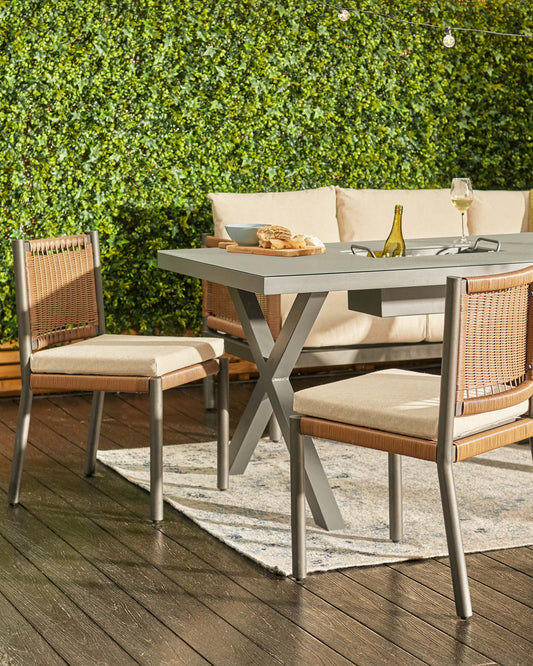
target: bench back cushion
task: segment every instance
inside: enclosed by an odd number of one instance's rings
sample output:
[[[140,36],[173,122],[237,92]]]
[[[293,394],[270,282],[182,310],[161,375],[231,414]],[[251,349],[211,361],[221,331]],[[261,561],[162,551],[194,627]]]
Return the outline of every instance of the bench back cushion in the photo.
[[[341,241],[350,241],[385,240],[392,226],[395,204],[403,204],[403,233],[405,238],[429,238],[443,236],[461,236],[461,216],[450,202],[450,189],[404,190],[355,189],[337,187],[337,216]]]
[[[483,235],[526,232],[528,230],[529,191],[498,191],[474,190],[474,200],[468,212],[468,232],[473,235]]]
[[[224,227],[228,224],[263,223],[267,225],[281,225],[287,227],[295,234],[315,235],[324,242],[339,242],[339,235],[336,214],[336,202],[335,187],[329,186],[315,189],[272,193],[210,193],[208,197],[212,203],[215,236],[229,238]]]

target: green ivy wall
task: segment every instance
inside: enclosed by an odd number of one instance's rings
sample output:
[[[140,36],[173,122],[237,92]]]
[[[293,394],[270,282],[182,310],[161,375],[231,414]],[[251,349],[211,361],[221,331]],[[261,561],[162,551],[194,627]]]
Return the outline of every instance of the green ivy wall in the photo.
[[[101,236],[109,331],[180,332],[200,326],[200,288],[196,281],[158,271],[155,254],[159,248],[196,246],[211,224],[208,191],[276,191],[329,185],[383,188],[447,187],[452,175],[470,174],[475,188],[524,189],[532,187],[533,159],[533,40],[455,32],[457,44],[452,50],[442,47],[443,30],[417,29],[354,11],[348,23],[339,22],[336,11],[313,2],[161,0],[0,0],[0,341],[17,338],[10,243],[13,238],[47,236],[98,228]],[[529,1],[422,2],[360,0],[357,8],[382,12],[388,5],[395,16],[430,23],[533,34]]]

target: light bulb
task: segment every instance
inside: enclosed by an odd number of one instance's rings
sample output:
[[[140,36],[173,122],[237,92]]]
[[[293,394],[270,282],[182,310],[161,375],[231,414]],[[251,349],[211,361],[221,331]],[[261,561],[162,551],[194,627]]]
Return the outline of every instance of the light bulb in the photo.
[[[342,21],[346,21],[350,18],[350,14],[348,10],[343,8],[341,8],[338,13],[338,18]]]
[[[443,39],[443,43],[445,47],[450,48],[454,46],[455,44],[455,39],[452,34],[451,28],[447,26],[446,30],[446,34]]]

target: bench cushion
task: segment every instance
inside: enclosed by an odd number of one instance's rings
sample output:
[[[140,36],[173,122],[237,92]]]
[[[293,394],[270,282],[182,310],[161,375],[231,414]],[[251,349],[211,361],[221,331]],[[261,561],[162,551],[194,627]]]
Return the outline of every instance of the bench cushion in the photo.
[[[330,292],[327,297],[308,337],[305,343],[306,347],[348,346],[358,344],[374,344],[420,342],[424,340],[426,328],[426,315],[381,318],[348,310],[347,292]],[[283,323],[294,300],[293,295],[281,295],[281,314]]]
[[[450,202],[450,189],[402,190],[356,189],[337,187],[337,216],[341,241],[385,240],[389,233],[392,225],[395,204],[403,204],[403,233],[405,238],[429,238],[443,236],[459,236],[461,232],[461,216]]]
[[[228,238],[224,225],[233,224],[260,223],[286,226],[295,234],[315,235],[324,242],[336,242],[340,241],[336,215],[336,195],[334,186],[330,186],[307,190],[269,193],[209,193],[208,197],[212,203],[215,236]]]
[[[427,319],[426,330],[426,338],[425,338],[427,342],[439,342],[443,341],[444,333],[444,316],[443,312],[438,314],[434,314],[426,315]]]
[[[474,200],[467,213],[468,219],[468,230],[470,235],[483,235],[526,232],[528,228],[529,191],[498,191],[474,190]]]
[[[32,354],[30,364],[33,373],[106,375],[155,377],[218,357],[224,353],[224,342],[216,338],[201,338],[160,336],[110,335],[106,334],[64,346],[45,349]]]
[[[294,397],[294,410],[298,413],[348,424],[377,429],[381,423],[387,431],[430,440],[437,441],[440,385],[440,376],[397,369],[390,369],[376,372],[298,391]],[[528,400],[512,407],[469,416],[462,416],[454,418],[454,439],[459,439],[512,421],[528,411]]]

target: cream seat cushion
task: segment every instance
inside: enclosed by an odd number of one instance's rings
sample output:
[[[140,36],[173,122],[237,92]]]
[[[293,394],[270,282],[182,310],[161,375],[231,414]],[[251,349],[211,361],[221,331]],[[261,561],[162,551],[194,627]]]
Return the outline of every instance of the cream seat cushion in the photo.
[[[403,204],[403,219],[402,230],[405,238],[429,238],[443,236],[457,236],[461,234],[461,216],[451,203],[449,189],[390,190],[370,189],[354,189],[337,187],[337,216],[341,241],[386,240],[392,225],[395,204]]]
[[[471,235],[480,235],[514,233],[524,232],[528,231],[529,191],[492,191],[474,190],[474,200],[467,213],[468,225],[468,230]]]
[[[328,295],[305,343],[305,347],[319,347],[342,346],[361,344],[407,343],[424,341],[426,328],[426,315],[385,318],[377,317],[349,310],[347,302],[347,292],[332,292]],[[294,295],[281,295],[281,314],[283,324],[294,299]]]
[[[96,337],[60,347],[45,349],[32,354],[30,362],[32,372],[37,373],[113,375],[118,376],[138,376],[155,377],[218,357],[224,353],[224,342],[216,338],[202,338],[159,336],[113,335],[104,334]]]
[[[295,234],[315,235],[324,242],[339,242],[339,235],[336,214],[336,195],[334,186],[329,186],[307,190],[265,193],[209,193],[208,197],[212,203],[215,236],[228,238],[224,225],[231,224],[262,223],[266,225],[279,225],[287,227]]]
[[[343,423],[376,429],[385,426],[387,431],[435,441],[437,437],[440,385],[440,376],[397,369],[389,369],[298,391],[294,397],[294,409],[297,413]],[[516,406],[475,415],[456,417],[454,421],[454,439],[459,439],[478,432],[510,422],[527,412],[529,402],[525,401]]]

